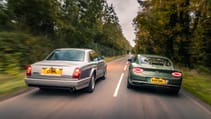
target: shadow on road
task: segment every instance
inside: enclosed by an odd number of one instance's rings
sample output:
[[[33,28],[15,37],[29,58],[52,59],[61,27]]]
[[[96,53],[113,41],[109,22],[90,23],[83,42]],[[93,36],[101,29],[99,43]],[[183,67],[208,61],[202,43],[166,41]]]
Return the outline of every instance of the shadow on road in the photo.
[[[68,89],[64,89],[48,88],[38,89],[29,96],[32,96],[33,98],[36,97],[34,98],[38,97],[36,98],[43,97],[67,97],[76,98],[81,97],[87,95],[91,95],[95,93],[95,91],[97,91],[98,86],[102,84],[100,83],[103,82],[103,79],[99,79],[96,81],[96,85],[95,90],[93,93],[88,93],[86,89],[85,87],[85,89],[77,90],[73,91]]]
[[[181,91],[177,94],[172,93],[170,89],[157,88],[153,87],[155,88],[151,87],[135,87],[131,89],[127,89],[135,93],[137,93],[151,95],[166,97],[178,98],[182,97],[181,92]]]

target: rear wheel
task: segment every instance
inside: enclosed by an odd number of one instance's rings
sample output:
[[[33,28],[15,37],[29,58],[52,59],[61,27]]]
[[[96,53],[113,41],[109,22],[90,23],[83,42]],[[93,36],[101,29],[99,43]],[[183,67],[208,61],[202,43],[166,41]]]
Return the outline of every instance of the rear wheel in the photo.
[[[179,93],[180,89],[173,89],[172,92],[173,94],[177,95]]]
[[[95,76],[94,73],[91,77],[88,88],[87,89],[88,92],[91,93],[94,91],[95,87]]]
[[[107,77],[107,71],[105,71],[103,76],[102,78],[104,81]]]
[[[130,88],[134,88],[133,87],[129,82],[128,80],[127,82],[127,88],[132,89]]]

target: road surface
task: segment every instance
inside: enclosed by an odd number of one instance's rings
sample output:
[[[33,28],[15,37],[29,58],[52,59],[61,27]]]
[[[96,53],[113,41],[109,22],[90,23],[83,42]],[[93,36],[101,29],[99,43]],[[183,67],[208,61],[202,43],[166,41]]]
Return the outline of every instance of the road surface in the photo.
[[[41,91],[36,88],[25,93],[9,99],[0,102],[0,119],[211,119],[211,115],[210,106],[202,103],[188,94],[184,91],[180,91],[178,96],[167,93],[162,91],[156,90],[152,90],[140,88],[136,89],[127,89],[126,84],[128,66],[127,61],[127,57],[124,57],[108,63],[108,71],[106,80],[98,80],[97,82],[95,91],[92,93],[86,93],[86,91],[82,90],[71,93],[65,90],[57,90]]]

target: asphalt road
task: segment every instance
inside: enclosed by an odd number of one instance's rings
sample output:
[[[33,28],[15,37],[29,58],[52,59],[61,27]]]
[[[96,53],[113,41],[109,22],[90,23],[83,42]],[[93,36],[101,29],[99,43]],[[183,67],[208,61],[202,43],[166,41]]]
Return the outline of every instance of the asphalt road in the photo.
[[[95,91],[90,94],[83,90],[78,91],[71,93],[65,90],[57,90],[41,91],[36,88],[25,93],[9,99],[0,102],[0,119],[211,119],[211,115],[210,106],[203,103],[194,98],[188,94],[184,91],[180,91],[179,95],[172,95],[162,90],[148,89],[139,88],[137,89],[127,89],[126,84],[128,63],[127,65],[127,57],[125,57],[108,63],[108,71],[106,80],[98,80]]]

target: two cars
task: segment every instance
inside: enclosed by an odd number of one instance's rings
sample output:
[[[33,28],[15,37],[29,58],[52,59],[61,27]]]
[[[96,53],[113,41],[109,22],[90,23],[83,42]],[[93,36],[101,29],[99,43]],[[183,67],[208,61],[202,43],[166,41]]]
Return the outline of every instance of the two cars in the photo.
[[[64,48],[60,48],[62,49],[57,49],[50,53],[43,61],[37,62],[28,66],[26,70],[26,75],[25,82],[28,86],[39,87],[40,89],[47,88],[65,88],[74,90],[78,90],[84,88],[86,88],[88,92],[93,92],[95,88],[95,83],[96,79],[103,77],[105,77],[101,79],[105,79],[107,66],[105,62],[94,50],[88,49],[65,48]]]
[[[50,53],[44,61],[37,62],[27,67],[25,81],[28,86],[39,87],[40,89],[48,87],[59,88],[66,88],[70,89],[75,90],[86,88],[88,92],[93,92],[95,88],[95,81],[99,78],[105,79],[107,70],[107,66],[105,62],[94,50],[88,49],[64,48],[60,48],[62,49],[57,49]],[[165,57],[156,55],[145,55],[139,54],[134,57],[127,60],[130,62],[128,73],[127,88],[131,88],[136,86],[140,86],[170,88],[172,92],[177,94],[181,88],[182,80],[182,72],[174,68],[174,66],[171,60]]]
[[[179,91],[181,87],[182,81],[182,72],[174,68],[174,66],[171,60],[165,57],[156,55],[149,55],[139,54],[134,57],[127,60],[130,62],[129,69],[127,85],[128,88],[132,88],[136,86],[141,86],[161,88],[165,88],[170,89],[173,93],[177,94]]]

